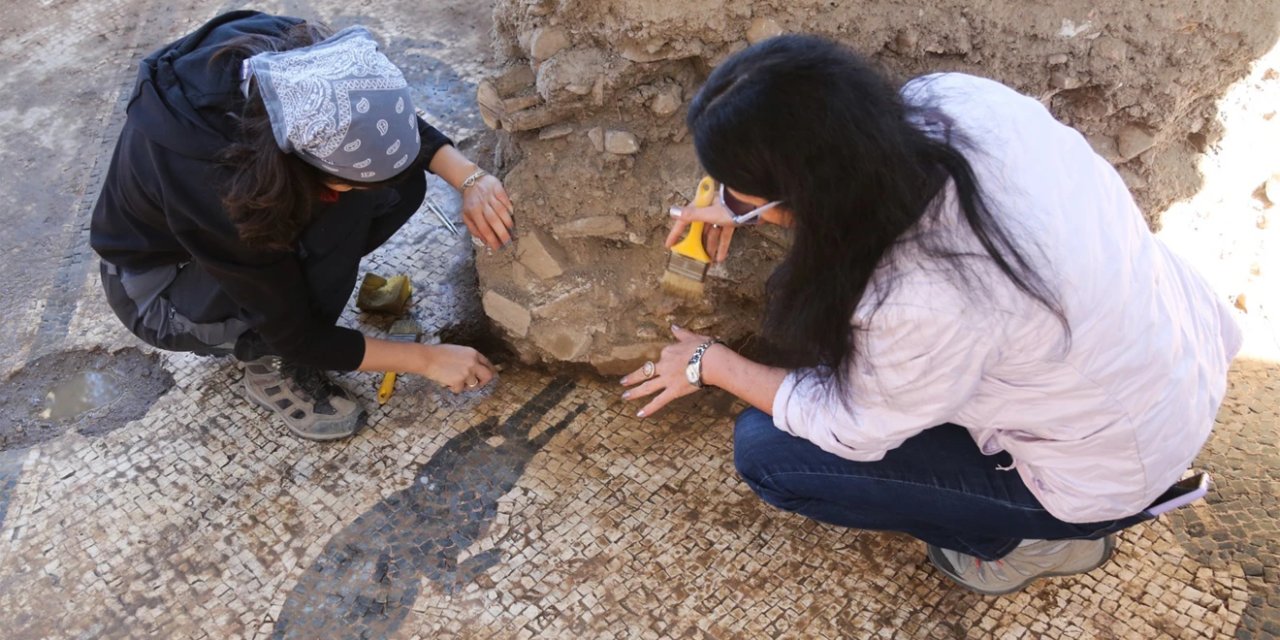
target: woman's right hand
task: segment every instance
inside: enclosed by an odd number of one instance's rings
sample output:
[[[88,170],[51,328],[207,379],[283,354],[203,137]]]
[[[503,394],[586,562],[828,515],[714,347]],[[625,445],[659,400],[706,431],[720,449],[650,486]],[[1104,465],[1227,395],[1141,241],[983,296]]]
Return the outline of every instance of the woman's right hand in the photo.
[[[487,384],[493,379],[495,372],[494,366],[485,356],[472,348],[453,344],[442,344],[438,345],[422,345],[424,353],[420,374],[448,388],[455,393],[478,388]]]
[[[726,259],[735,228],[731,213],[723,206],[714,204],[706,207],[672,207],[671,211],[674,223],[665,243],[666,248],[670,248],[678,242],[691,223],[697,221],[704,222],[703,239],[705,249],[714,262],[719,263]]]

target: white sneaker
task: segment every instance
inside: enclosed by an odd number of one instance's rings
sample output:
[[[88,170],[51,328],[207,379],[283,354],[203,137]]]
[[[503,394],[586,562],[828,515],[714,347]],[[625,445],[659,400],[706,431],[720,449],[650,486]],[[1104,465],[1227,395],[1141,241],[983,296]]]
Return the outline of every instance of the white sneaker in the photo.
[[[927,544],[927,557],[933,565],[957,583],[973,591],[987,595],[1002,595],[1020,590],[1038,578],[1073,575],[1088,572],[1106,563],[1114,548],[1114,534],[1097,540],[1041,540],[1026,542],[998,561],[983,561],[971,555]]]

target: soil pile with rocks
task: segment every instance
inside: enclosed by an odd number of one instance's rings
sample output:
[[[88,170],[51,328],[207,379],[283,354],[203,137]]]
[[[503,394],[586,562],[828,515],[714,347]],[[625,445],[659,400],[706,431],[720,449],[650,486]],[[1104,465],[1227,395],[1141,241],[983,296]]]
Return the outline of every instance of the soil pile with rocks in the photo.
[[[1201,183],[1195,162],[1221,136],[1214,103],[1275,41],[1280,27],[1280,6],[1269,0],[1239,0],[1227,4],[1189,0],[1153,5],[1128,0],[1102,5],[1079,0],[1030,4],[1013,0],[913,2],[711,2],[704,0],[499,0],[494,9],[496,45],[508,61],[506,72],[480,84],[477,96],[484,120],[498,134],[483,162],[506,174],[506,185],[519,207],[519,240],[515,248],[477,258],[486,311],[526,361],[584,362],[607,374],[625,371],[657,353],[672,322],[735,340],[749,336],[757,324],[763,282],[787,244],[784,233],[754,230],[737,234],[729,262],[711,270],[704,300],[689,302],[664,294],[658,286],[668,255],[661,242],[668,228],[667,208],[689,201],[700,173],[683,120],[688,101],[714,66],[751,43],[789,31],[829,35],[876,59],[900,79],[934,71],[957,70],[992,77],[1040,99],[1058,118],[1080,130],[1101,155],[1116,165],[1155,227],[1157,213],[1173,201],[1193,194]]]

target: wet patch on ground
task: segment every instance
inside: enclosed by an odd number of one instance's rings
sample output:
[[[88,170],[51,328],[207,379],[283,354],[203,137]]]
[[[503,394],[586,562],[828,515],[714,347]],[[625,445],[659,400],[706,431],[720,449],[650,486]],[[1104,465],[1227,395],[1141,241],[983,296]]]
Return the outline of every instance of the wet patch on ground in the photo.
[[[70,430],[89,436],[105,434],[143,416],[158,397],[173,386],[173,376],[163,369],[159,356],[128,348],[112,353],[102,350],[70,351],[51,354],[35,360],[11,375],[0,389],[0,451],[27,448],[57,437]]]

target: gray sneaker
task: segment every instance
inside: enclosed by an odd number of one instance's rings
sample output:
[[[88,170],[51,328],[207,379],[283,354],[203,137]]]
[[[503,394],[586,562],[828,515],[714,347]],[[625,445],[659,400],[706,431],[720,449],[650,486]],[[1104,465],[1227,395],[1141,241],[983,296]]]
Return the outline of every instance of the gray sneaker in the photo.
[[[971,555],[927,544],[927,556],[933,565],[957,583],[973,591],[987,595],[1001,595],[1019,591],[1037,578],[1072,575],[1088,572],[1104,564],[1109,559],[1114,548],[1114,534],[1097,540],[1040,540],[1025,544],[999,560],[986,562]]]
[[[366,423],[367,415],[361,406],[341,387],[331,381],[323,371],[282,362],[279,357],[269,356],[245,363],[244,387],[247,394],[254,402],[280,416],[289,430],[301,438],[318,441],[335,440],[353,435]]]

